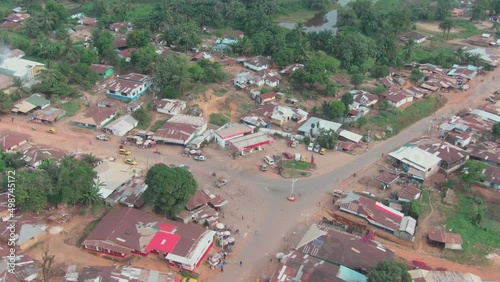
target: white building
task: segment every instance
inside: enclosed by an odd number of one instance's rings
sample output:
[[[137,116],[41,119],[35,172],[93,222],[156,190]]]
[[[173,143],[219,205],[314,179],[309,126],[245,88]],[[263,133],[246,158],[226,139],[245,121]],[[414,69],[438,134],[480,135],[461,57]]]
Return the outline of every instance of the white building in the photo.
[[[126,183],[141,171],[137,168],[131,166],[121,162],[117,162],[103,161],[98,166],[93,169],[97,174],[98,180],[104,184],[103,186],[99,188],[99,193],[102,198],[105,199],[115,191],[119,187]]]
[[[157,130],[153,136],[153,140],[159,143],[167,144],[171,144],[186,145],[193,139],[204,133],[206,131],[208,124],[206,120],[202,117],[191,116],[179,114],[174,116],[165,123],[161,128]]]
[[[271,59],[269,59],[263,56],[260,55],[244,62],[244,66],[255,71],[260,71],[269,68],[269,67],[272,63]]]
[[[442,159],[416,146],[410,145],[408,146],[404,146],[397,150],[393,152],[389,153],[389,156],[400,162],[404,169],[408,170],[408,173],[414,177],[423,180],[427,177],[435,173],[439,169],[439,165]]]
[[[138,124],[138,122],[135,118],[130,115],[125,115],[118,118],[109,124],[104,127],[104,128],[107,133],[119,136],[123,136],[128,132],[135,128]]]
[[[230,145],[229,140],[248,134],[253,132],[253,129],[246,125],[242,124],[228,124],[223,128],[215,132],[215,138],[216,142],[221,148],[225,148]]]
[[[341,124],[329,121],[314,117],[310,117],[298,130],[299,134],[306,136],[310,136],[311,132],[311,128],[313,132],[313,135],[318,134],[321,129],[323,130],[337,132],[340,128],[342,126]]]
[[[33,79],[43,71],[45,65],[44,64],[16,57],[11,58],[7,58],[1,63],[0,68],[0,72],[19,79],[24,80],[29,80]]]
[[[152,84],[152,79],[150,76],[141,74],[134,73],[130,73],[125,75],[119,76],[114,80],[105,86],[107,97],[114,98],[127,101],[134,101],[136,100],[149,89]]]
[[[185,101],[173,99],[162,99],[157,102],[156,106],[157,112],[170,115],[176,115],[181,114],[185,110],[187,106],[187,102]]]

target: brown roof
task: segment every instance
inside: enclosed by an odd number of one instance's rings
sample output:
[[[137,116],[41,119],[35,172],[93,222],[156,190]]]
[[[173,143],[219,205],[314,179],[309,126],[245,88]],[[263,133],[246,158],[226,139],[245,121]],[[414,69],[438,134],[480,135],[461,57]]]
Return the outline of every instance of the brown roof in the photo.
[[[421,190],[415,186],[411,185],[407,185],[398,192],[398,197],[405,199],[413,200],[420,192],[421,194]]]
[[[426,36],[417,32],[410,32],[405,35],[405,37],[406,37],[410,39],[419,40],[425,38],[426,38]]]
[[[113,68],[113,66],[101,64],[92,64],[90,67],[91,70],[99,74],[105,74],[108,70]]]
[[[448,143],[444,142],[439,142],[441,143],[436,143],[427,145],[419,146],[422,149],[438,157],[449,164],[452,164],[461,160],[465,159],[468,155],[465,151]]]
[[[123,103],[123,101],[107,97],[97,102],[98,105],[102,106],[111,107],[115,107]]]
[[[8,130],[3,130],[0,134],[0,148],[4,150],[8,150],[13,147],[17,146],[25,141],[29,141],[31,138],[31,136],[27,134],[17,132]]]
[[[490,142],[486,141],[487,142],[482,142],[471,145],[469,145],[470,150],[471,148],[470,154],[471,158],[479,159],[481,160],[485,160],[489,162],[500,164],[500,145],[494,142]]]
[[[154,139],[170,139],[178,141],[182,140],[183,141],[188,140],[191,135],[199,129],[195,126],[187,124],[175,123],[170,123],[166,122],[164,126],[157,130],[154,135]]]
[[[348,211],[356,213],[357,215],[364,216],[390,229],[395,230],[399,230],[404,214],[388,207],[370,198],[363,196],[351,192],[340,197],[335,204],[336,205]]]
[[[39,145],[36,145],[30,147],[22,152],[23,154],[23,160],[27,162],[27,164],[32,165],[42,160],[47,159],[60,160],[69,153],[61,149]]]
[[[15,257],[13,262],[12,260],[10,247],[0,246],[0,264],[2,264],[2,268],[0,268],[0,280],[6,282],[31,281],[26,279],[33,275],[37,278],[37,274],[40,270],[33,258],[30,257],[17,248],[15,251]],[[10,263],[15,263],[14,271],[10,272],[11,268],[6,266]]]
[[[317,258],[321,259],[353,269],[360,269],[367,271],[379,262],[383,260],[392,260],[394,257],[394,251],[386,248],[382,245],[374,241],[365,240],[357,236],[340,231],[332,228],[322,229],[314,226],[310,228],[319,228],[322,232],[319,237],[313,236],[306,238],[307,233],[296,248],[299,251]]]
[[[411,95],[408,95],[402,91],[397,91],[395,92],[390,92],[387,94],[385,96],[386,99],[395,103],[397,103],[405,99]]]
[[[228,66],[233,65],[237,62],[236,61],[230,58],[229,59],[221,60],[219,63],[222,65]]]
[[[387,184],[391,184],[396,180],[400,177],[399,176],[395,174],[385,171],[376,177],[376,181],[377,180],[383,183]]]
[[[191,211],[196,209],[204,205],[209,204],[214,207],[220,207],[226,204],[227,204],[227,200],[222,197],[223,196],[217,195],[212,198],[203,191],[198,191],[193,195],[185,206],[188,211]]]
[[[463,242],[462,238],[460,234],[446,232],[441,229],[433,228],[435,229],[430,229],[428,232],[428,236],[430,240],[437,242],[444,243],[458,244],[462,244]]]
[[[126,206],[139,208],[143,206],[145,203],[143,195],[148,186],[145,183],[144,178],[134,178],[129,181],[115,190],[106,198],[106,202],[112,205],[119,203]]]
[[[114,43],[113,47],[116,48],[123,48],[127,47],[127,45],[126,38],[122,37],[116,37]]]
[[[184,257],[188,256],[192,248],[196,245],[198,241],[208,230],[196,224],[185,224],[178,222],[171,221],[157,215],[132,208],[125,208],[119,207],[111,210],[106,214],[92,232],[86,238],[82,245],[95,246],[103,246],[112,251],[116,251],[120,253],[128,254],[133,251],[145,252],[148,246],[157,232],[164,232],[177,235],[180,237],[170,254]]]
[[[344,282],[348,281],[338,277],[341,273],[340,266],[325,262],[321,260],[301,253],[295,250],[291,250],[288,254],[280,260],[280,264],[277,271],[275,272],[270,281],[271,282],[294,281],[293,278],[300,276],[300,281],[305,282]]]
[[[107,119],[117,111],[113,108],[109,107],[105,107],[91,106],[87,111],[85,115],[85,117],[90,118],[94,121],[96,125],[100,125],[103,121]]]
[[[97,20],[96,18],[92,18],[84,17],[83,20],[83,24],[86,25],[93,26],[97,26]]]
[[[55,122],[61,115],[65,115],[65,111],[63,109],[51,108],[50,109],[46,109],[38,110],[33,113],[36,120],[37,119],[42,121],[51,122]]]
[[[500,185],[500,167],[492,165],[488,165],[484,171],[483,173],[484,173],[486,180],[492,184]]]
[[[131,54],[137,49],[135,48],[128,48],[130,49],[125,49],[118,52],[118,55],[124,58],[131,58]]]
[[[277,94],[276,92],[272,91],[271,92],[265,93],[260,95],[260,97],[262,100],[273,99],[271,98],[276,98]]]
[[[120,22],[112,24],[111,27],[113,29],[120,29],[122,27],[128,27],[130,23],[127,21],[122,21],[124,22]]]
[[[249,64],[253,65],[257,67],[262,67],[260,66],[268,65],[272,63],[272,60],[260,55],[255,57],[254,57],[246,62]]]

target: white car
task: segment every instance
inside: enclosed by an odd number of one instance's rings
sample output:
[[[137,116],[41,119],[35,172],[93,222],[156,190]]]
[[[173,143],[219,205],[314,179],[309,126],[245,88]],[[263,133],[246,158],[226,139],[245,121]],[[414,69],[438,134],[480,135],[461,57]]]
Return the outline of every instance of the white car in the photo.
[[[109,141],[110,139],[110,137],[103,134],[96,136],[96,139],[103,141]]]
[[[308,147],[307,148],[308,151],[313,151],[314,145],[313,143],[309,143]]]
[[[271,166],[274,165],[274,160],[270,155],[269,157],[268,155],[264,157],[264,161],[269,165]]]
[[[206,156],[202,155],[198,156],[196,156],[195,155],[194,160],[199,161],[205,161],[207,159]]]

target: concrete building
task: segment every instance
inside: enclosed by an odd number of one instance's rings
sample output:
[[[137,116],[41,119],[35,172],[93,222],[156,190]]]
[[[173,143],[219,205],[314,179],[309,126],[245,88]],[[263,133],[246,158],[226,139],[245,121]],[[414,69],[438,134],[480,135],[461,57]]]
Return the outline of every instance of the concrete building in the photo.
[[[93,231],[87,236],[82,245],[85,249],[99,252],[118,257],[125,257],[131,254],[147,255],[151,253],[155,253],[171,265],[192,272],[203,260],[211,249],[216,232],[195,224],[185,224],[168,220],[150,213],[131,208],[114,208],[107,213]]]
[[[120,136],[123,136],[133,129],[138,125],[138,121],[133,117],[130,115],[125,115],[121,116],[104,127],[105,132],[109,134]]]
[[[215,132],[215,141],[221,148],[225,148],[230,145],[229,141],[235,138],[241,137],[242,136],[246,134],[249,134],[253,132],[253,129],[246,125],[242,124],[228,124],[221,129]]]
[[[245,151],[251,152],[255,149],[262,150],[262,146],[270,144],[275,141],[271,136],[261,131],[245,135],[229,140],[229,143],[235,148],[237,152],[243,155]]]
[[[153,140],[158,143],[167,144],[171,144],[186,145],[193,139],[202,134],[206,131],[208,124],[206,120],[202,117],[183,115],[179,114],[174,116],[167,121],[161,128],[157,130],[153,136]]]
[[[145,269],[128,266],[85,266],[79,269],[78,265],[70,265],[67,270],[65,277],[65,282],[78,282],[82,281],[89,282],[132,282],[179,282],[176,278],[176,274],[172,272],[162,272],[154,270]]]
[[[335,203],[335,207],[344,212],[363,218],[371,224],[395,235],[395,236],[408,241],[412,241],[415,233],[416,224],[416,220],[377,201],[367,197],[359,195],[353,192],[350,192],[340,197]]]
[[[98,166],[93,169],[97,174],[97,179],[105,185],[99,188],[99,192],[100,196],[104,199],[108,198],[118,187],[125,185],[129,181],[135,176],[140,173],[140,170],[122,162],[118,162],[102,161]]]
[[[402,167],[405,170],[414,178],[422,180],[434,174],[438,170],[441,159],[433,154],[430,153],[416,146],[412,145],[403,146],[403,147],[393,152],[388,155],[398,162]]]
[[[413,281],[424,282],[437,282],[435,281],[444,282],[482,282],[483,280],[479,277],[473,274],[469,273],[464,273],[452,271],[443,271],[431,270],[417,269],[408,271]]]
[[[141,208],[145,203],[143,195],[146,190],[149,186],[145,183],[145,179],[140,177],[134,177],[127,182],[121,185],[110,194],[104,201],[112,206],[120,204],[130,208]]]
[[[187,106],[187,102],[185,101],[173,99],[159,99],[156,104],[156,108],[157,112],[170,115],[175,115],[182,114],[184,110],[185,110]]]
[[[15,150],[17,148],[31,141],[31,136],[27,134],[22,133],[8,130],[4,130],[0,132],[0,149],[1,149],[7,152],[11,152]]]
[[[9,58],[4,59],[0,66],[0,73],[16,78],[26,81],[32,80],[40,74],[46,68],[44,64],[24,59],[15,57]]]
[[[321,130],[337,132],[340,128],[342,125],[338,123],[333,122],[318,118],[314,117],[310,117],[301,127],[298,128],[298,133],[301,135],[306,136],[310,136],[312,130],[313,135],[317,135],[319,132]]]
[[[316,224],[312,224],[297,244],[295,250],[305,255],[337,265],[341,265],[352,269],[356,269],[359,271],[368,272],[370,268],[374,266],[382,260],[392,260],[394,257],[394,252],[376,241],[366,240],[355,235],[344,232],[334,228],[328,228],[322,227]]]
[[[128,101],[134,101],[138,99],[143,94],[148,91],[152,84],[152,79],[150,76],[141,74],[134,73],[130,73],[125,75],[119,76],[114,80],[105,86],[107,97]]]
[[[73,122],[78,126],[92,129],[96,129],[100,128],[105,125],[110,121],[116,116],[117,112],[114,108],[91,106],[87,111],[84,118]]]
[[[12,231],[11,221],[4,221],[0,222],[0,239],[4,242],[8,242],[12,241],[16,246],[9,246],[12,248],[19,248],[22,250],[26,250],[43,240],[46,237],[48,225],[31,215],[27,214],[22,214],[10,219],[16,222],[15,227],[15,232]],[[14,232],[15,237],[11,237]]]
[[[266,69],[268,69],[272,64],[272,60],[266,57],[260,55],[248,60],[243,62],[244,66],[255,71],[260,71]]]

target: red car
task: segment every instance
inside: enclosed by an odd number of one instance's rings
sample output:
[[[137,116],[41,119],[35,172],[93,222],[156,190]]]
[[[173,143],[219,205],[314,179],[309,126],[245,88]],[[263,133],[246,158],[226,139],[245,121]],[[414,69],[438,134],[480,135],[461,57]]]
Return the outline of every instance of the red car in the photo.
[[[288,159],[292,159],[292,154],[288,152],[284,152],[282,153],[284,157]]]

